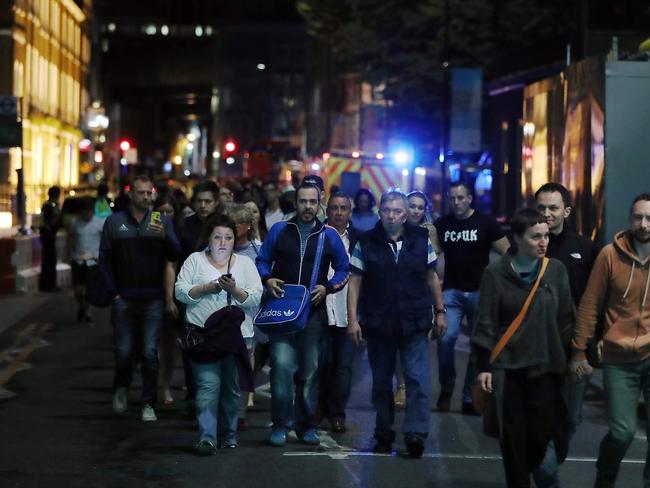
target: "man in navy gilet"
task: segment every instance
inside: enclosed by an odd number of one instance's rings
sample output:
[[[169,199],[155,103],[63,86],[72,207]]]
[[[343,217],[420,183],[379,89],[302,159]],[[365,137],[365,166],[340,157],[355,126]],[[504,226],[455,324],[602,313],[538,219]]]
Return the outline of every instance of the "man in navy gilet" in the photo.
[[[395,410],[392,383],[398,350],[406,384],[406,405],[403,429],[406,448],[410,457],[419,458],[423,454],[425,440],[429,432],[432,389],[428,334],[433,324],[441,335],[445,333],[444,308],[440,283],[435,270],[436,257],[426,229],[406,223],[407,198],[401,191],[389,191],[382,196],[379,210],[380,220],[373,229],[362,235],[353,250],[350,262],[351,274],[348,293],[348,331],[357,343],[363,334],[367,341],[368,356],[373,378],[372,400],[376,413],[374,453],[391,453],[395,435],[393,428]],[[357,319],[360,312],[361,326]]]

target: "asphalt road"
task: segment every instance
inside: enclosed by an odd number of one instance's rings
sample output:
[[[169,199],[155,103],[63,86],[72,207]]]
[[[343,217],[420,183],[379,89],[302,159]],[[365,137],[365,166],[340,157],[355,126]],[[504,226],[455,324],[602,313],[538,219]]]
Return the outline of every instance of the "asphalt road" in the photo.
[[[219,451],[210,458],[198,458],[192,454],[192,444],[197,441],[195,423],[182,417],[182,370],[175,370],[175,404],[157,409],[158,422],[141,423],[137,401],[139,394],[139,374],[131,391],[132,406],[124,416],[116,416],[111,411],[112,343],[107,310],[98,311],[94,328],[75,323],[75,306],[71,294],[63,292],[44,300],[34,300],[37,308],[0,334],[0,487],[261,487],[358,487],[495,488],[505,486],[497,441],[483,436],[479,418],[460,415],[460,399],[455,395],[451,413],[433,413],[424,459],[414,460],[403,457],[401,439],[398,435],[398,452],[391,456],[370,454],[374,416],[370,402],[370,376],[364,350],[359,353],[352,396],[348,410],[348,433],[335,435],[323,430],[319,447],[305,447],[292,437],[285,448],[274,448],[267,445],[269,418],[268,378],[260,377],[255,406],[249,411],[249,428],[239,434],[239,448]],[[593,486],[598,445],[607,428],[599,388],[591,388],[585,407],[585,419],[573,441],[568,461],[561,467],[562,487],[577,488]],[[638,434],[625,459],[617,487],[640,487],[646,448],[645,426],[640,423]],[[464,371],[466,344],[459,344],[459,379]],[[0,318],[12,312],[0,309]]]

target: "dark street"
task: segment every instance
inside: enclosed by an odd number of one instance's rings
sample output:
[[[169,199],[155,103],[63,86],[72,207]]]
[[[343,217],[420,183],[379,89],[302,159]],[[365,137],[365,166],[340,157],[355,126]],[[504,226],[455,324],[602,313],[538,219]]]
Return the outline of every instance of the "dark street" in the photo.
[[[239,447],[234,450],[219,450],[213,458],[194,457],[191,446],[197,440],[195,422],[182,418],[182,370],[178,367],[174,379],[176,403],[157,408],[159,421],[145,424],[140,419],[138,373],[130,393],[131,407],[121,418],[111,411],[112,349],[107,309],[98,311],[94,328],[74,322],[74,301],[66,292],[53,295],[37,295],[31,300],[40,305],[0,335],[2,361],[1,379],[6,379],[26,354],[26,361],[3,387],[16,395],[0,401],[0,476],[2,487],[201,487],[258,487],[293,486],[471,488],[504,486],[503,473],[497,442],[481,434],[480,418],[460,415],[460,402],[455,396],[451,414],[432,414],[432,435],[428,440],[423,460],[410,460],[400,454],[391,456],[370,454],[374,416],[370,403],[370,377],[366,358],[358,357],[353,395],[348,408],[348,432],[342,435],[321,431],[321,445],[314,448],[299,444],[293,434],[285,449],[269,447],[269,389],[263,377],[257,391],[255,406],[249,411],[249,429],[239,433]],[[595,475],[595,458],[599,442],[605,431],[605,418],[597,387],[588,393],[584,422],[571,445],[570,457],[560,470],[563,487],[590,487]],[[640,479],[644,461],[645,436],[641,428],[623,463],[618,487],[634,487]],[[6,311],[17,298],[3,298],[0,307]],[[458,354],[460,369],[467,355]],[[21,306],[28,311],[27,300],[21,299]],[[398,435],[397,449],[404,448]],[[466,340],[459,347],[466,348]]]

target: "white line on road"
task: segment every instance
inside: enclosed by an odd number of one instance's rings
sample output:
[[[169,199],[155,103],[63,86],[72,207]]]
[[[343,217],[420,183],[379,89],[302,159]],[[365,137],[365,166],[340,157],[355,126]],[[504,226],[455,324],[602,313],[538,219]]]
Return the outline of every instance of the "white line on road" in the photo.
[[[332,459],[346,459],[349,457],[396,457],[396,453],[390,454],[376,454],[371,452],[350,450],[340,450],[342,451],[318,452],[286,452],[282,455],[289,457],[329,457]],[[424,453],[422,457],[433,459],[456,459],[471,460],[500,461],[502,458],[498,455],[459,454]],[[598,460],[592,457],[568,457],[564,462],[592,463]],[[645,464],[645,459],[625,459],[620,462],[626,464]]]

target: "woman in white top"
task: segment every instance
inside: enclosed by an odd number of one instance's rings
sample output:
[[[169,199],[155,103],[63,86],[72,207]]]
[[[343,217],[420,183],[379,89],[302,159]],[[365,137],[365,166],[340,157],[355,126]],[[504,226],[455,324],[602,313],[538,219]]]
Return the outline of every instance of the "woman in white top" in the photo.
[[[186,322],[202,328],[210,315],[228,305],[227,294],[231,295],[233,304],[243,309],[246,318],[241,326],[242,335],[245,339],[253,336],[252,314],[257,310],[262,293],[262,285],[255,264],[247,257],[233,254],[236,232],[235,224],[230,218],[221,215],[206,224],[205,232],[209,237],[208,250],[192,253],[183,264],[175,285],[175,297],[186,305]],[[202,455],[214,454],[218,443],[221,448],[233,448],[237,446],[236,435],[239,396],[238,371],[234,355],[229,354],[208,363],[192,361],[192,367],[197,385],[196,412],[200,435],[199,443],[195,447],[197,454]],[[223,412],[224,423],[217,425],[218,412]]]

